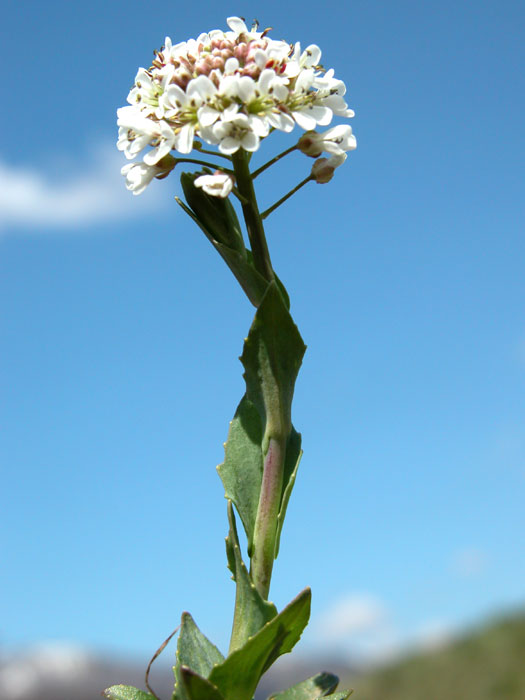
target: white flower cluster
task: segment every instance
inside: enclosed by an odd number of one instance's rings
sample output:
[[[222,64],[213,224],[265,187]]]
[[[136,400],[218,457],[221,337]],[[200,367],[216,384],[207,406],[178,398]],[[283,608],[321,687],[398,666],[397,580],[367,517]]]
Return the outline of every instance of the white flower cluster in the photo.
[[[127,168],[128,188],[135,192],[145,182],[143,189],[157,172],[151,169],[161,167],[160,161],[174,149],[183,154],[191,153],[195,137],[217,147],[221,153],[231,155],[240,148],[254,152],[273,128],[290,133],[296,124],[307,131],[330,124],[333,116],[352,117],[354,113],[348,107],[343,97],[346,91],[343,81],[336,79],[332,69],[325,71],[319,64],[322,50],[314,44],[302,51],[299,43],[293,45],[268,38],[267,31],[249,30],[242,19],[230,16],[227,21],[230,31],[213,30],[194,39],[175,44],[168,37],[149,69],[140,68],[128,97],[129,105],[118,109],[119,136],[117,146],[131,160],[148,146],[153,147],[144,156],[140,168]]]

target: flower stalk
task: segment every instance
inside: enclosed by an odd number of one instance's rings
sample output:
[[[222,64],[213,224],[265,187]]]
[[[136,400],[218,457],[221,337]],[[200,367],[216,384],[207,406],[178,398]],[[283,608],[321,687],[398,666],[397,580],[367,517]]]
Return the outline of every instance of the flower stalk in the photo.
[[[261,213],[261,218],[264,220],[274,211],[309,182],[315,178],[311,175],[309,175],[285,195],[282,197],[270,207]]]
[[[298,146],[299,145],[295,144],[282,152],[273,158],[253,172],[252,177],[254,180],[263,172],[283,158],[287,155],[297,150]]]
[[[249,167],[249,154],[241,149],[233,155],[233,164],[238,192],[244,201],[240,200],[245,221],[247,233],[251,246],[255,268],[264,278],[267,282],[271,282],[275,277],[271,262],[263,224],[259,211],[252,178]]]

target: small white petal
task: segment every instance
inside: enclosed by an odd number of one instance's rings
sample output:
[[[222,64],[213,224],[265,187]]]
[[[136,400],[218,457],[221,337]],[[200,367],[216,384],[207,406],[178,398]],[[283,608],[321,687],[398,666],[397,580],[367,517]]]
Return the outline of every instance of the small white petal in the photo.
[[[290,115],[280,112],[273,112],[266,115],[266,116],[270,125],[277,129],[287,133],[291,132],[295,128],[295,123],[293,119]]]
[[[321,49],[316,45],[312,44],[307,47],[302,54],[300,60],[302,65],[309,67],[315,66],[319,64],[321,56]]]
[[[163,94],[161,99],[166,102],[173,106],[181,107],[187,104],[188,99],[186,94],[179,86],[172,84],[167,89],[165,93]]]
[[[239,63],[238,59],[234,57],[231,57],[226,60],[224,68],[224,73],[227,74],[232,74],[236,72],[234,71],[237,71],[239,67]]]
[[[310,115],[308,110],[292,111],[292,115],[298,125],[306,131],[313,130],[317,124],[316,119]]]
[[[187,154],[191,152],[193,148],[193,145],[195,128],[193,124],[185,124],[178,135],[175,146],[180,153]]]
[[[255,133],[251,132],[247,132],[241,139],[241,144],[244,150],[251,152],[256,151],[259,147],[260,142],[259,138]]]
[[[259,117],[252,114],[249,118],[250,127],[255,135],[261,138],[265,138],[269,133],[269,126],[268,121],[263,117]]]
[[[233,121],[238,115],[239,104],[233,103],[226,108],[222,113],[221,119],[225,122]]]
[[[234,153],[239,150],[241,145],[239,141],[232,137],[228,136],[222,140],[219,145],[219,149],[223,154],[229,155]]]
[[[256,64],[259,68],[264,69],[268,61],[268,57],[266,53],[266,52],[261,49],[257,49],[254,54],[254,60]]]
[[[190,81],[186,89],[186,93],[189,99],[194,99],[198,98],[205,101],[210,99],[216,95],[217,89],[212,81],[206,75],[199,75],[199,76]]]
[[[241,19],[237,17],[229,17],[226,21],[230,29],[238,35],[242,33],[247,33],[248,31],[245,22]]]
[[[198,119],[201,126],[205,128],[215,123],[220,116],[220,112],[207,105],[204,105],[198,109],[197,114]]]
[[[331,109],[327,106],[315,105],[309,108],[309,112],[314,118],[319,125],[324,126],[328,125],[331,122],[333,114]]]
[[[309,69],[303,69],[297,77],[294,92],[299,93],[303,92],[305,93],[309,91],[313,84],[314,80],[314,74],[313,70]]]
[[[252,77],[247,76],[243,76],[239,79],[238,86],[238,95],[243,102],[247,103],[251,101],[255,95],[255,82]]]

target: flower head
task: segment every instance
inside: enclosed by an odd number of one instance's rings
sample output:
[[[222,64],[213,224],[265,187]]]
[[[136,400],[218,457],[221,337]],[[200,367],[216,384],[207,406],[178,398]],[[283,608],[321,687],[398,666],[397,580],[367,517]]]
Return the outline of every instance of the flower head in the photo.
[[[273,128],[289,133],[297,125],[308,131],[330,124],[334,115],[344,117],[354,116],[343,98],[346,88],[343,82],[335,78],[333,70],[325,71],[320,65],[321,49],[313,44],[302,50],[299,42],[294,45],[269,38],[267,30],[259,32],[256,26],[249,29],[241,18],[231,17],[226,20],[230,31],[214,30],[175,45],[168,36],[149,69],[140,68],[128,97],[129,105],[118,110],[119,139],[118,147],[131,160],[149,146],[153,148],[143,156],[144,163],[152,167],[173,149],[185,155],[192,150],[195,138],[217,147],[221,153],[231,155],[241,148],[247,151],[256,151]],[[326,137],[326,144],[335,143],[334,137]]]

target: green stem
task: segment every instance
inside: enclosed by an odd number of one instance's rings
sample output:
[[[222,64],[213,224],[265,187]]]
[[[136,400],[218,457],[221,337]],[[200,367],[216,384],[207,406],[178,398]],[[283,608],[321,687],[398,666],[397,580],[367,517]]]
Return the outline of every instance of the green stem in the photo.
[[[230,169],[224,167],[224,166],[197,159],[189,158],[175,158],[176,164],[183,163],[191,163],[208,167],[214,167],[226,173],[233,175],[233,171]]]
[[[262,219],[260,215],[253,185],[252,176],[249,169],[249,160],[250,156],[242,147],[232,156],[237,189],[242,198],[241,203],[255,267],[260,274],[269,282],[275,278],[263,226]]]
[[[198,148],[200,149],[196,149],[200,153],[212,155],[218,157],[229,160],[230,161],[232,160],[231,156],[226,155],[219,152],[209,150],[202,148]]]
[[[276,542],[278,518],[281,502],[287,435],[281,435],[277,437],[270,437],[266,454],[264,459],[263,476],[254,531],[253,549],[250,574],[253,582],[259,592],[264,599],[268,599],[276,547]]]
[[[255,171],[254,171],[252,175],[253,179],[254,179],[272,165],[277,162],[284,157],[292,152],[297,149],[297,144],[287,149],[266,163]]]
[[[262,219],[264,219],[294,194],[306,184],[315,178],[311,175],[302,181],[295,187],[260,215]]]

